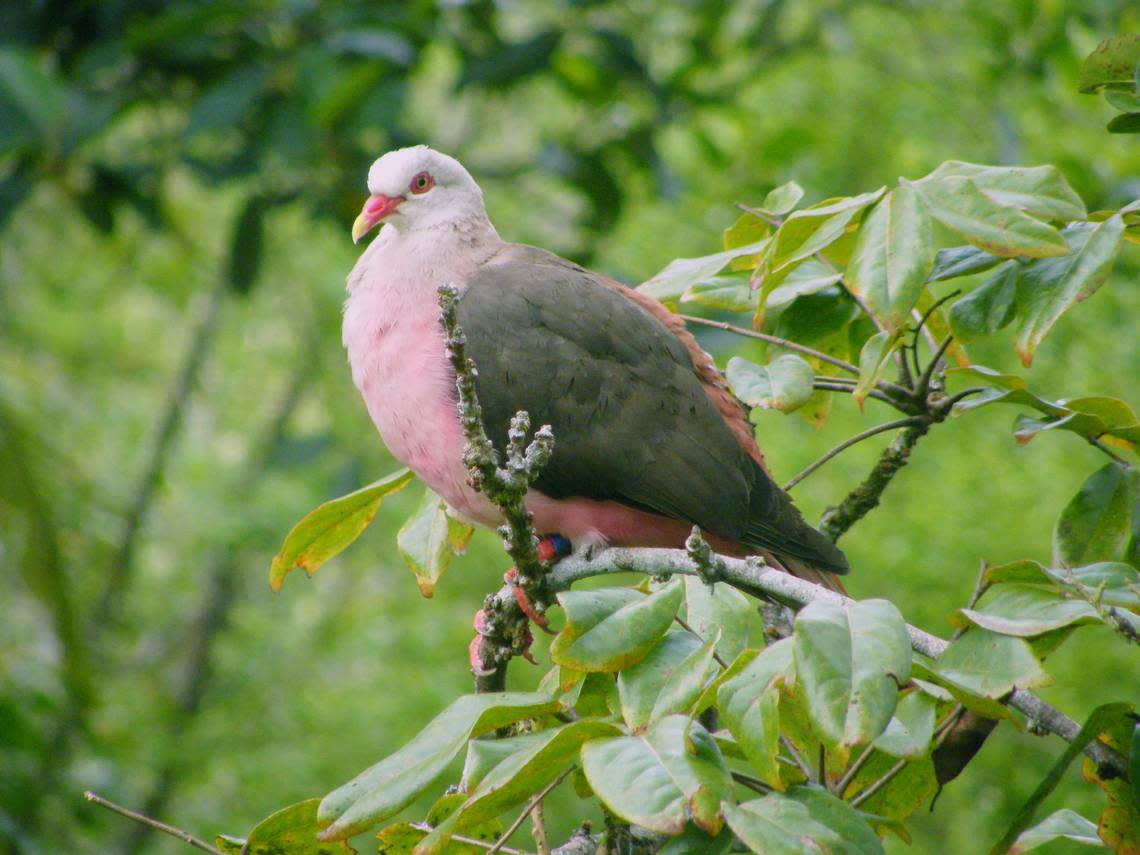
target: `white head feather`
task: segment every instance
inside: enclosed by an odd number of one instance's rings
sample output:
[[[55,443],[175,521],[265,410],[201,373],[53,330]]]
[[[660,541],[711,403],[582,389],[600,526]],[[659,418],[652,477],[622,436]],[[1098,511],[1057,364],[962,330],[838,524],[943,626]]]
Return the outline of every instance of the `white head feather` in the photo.
[[[488,222],[481,189],[463,166],[454,158],[423,145],[388,152],[373,163],[369,171],[367,184],[370,194],[405,198],[385,220],[399,231],[416,231],[475,222],[480,224]],[[422,192],[416,192],[415,182],[424,173],[430,179],[430,188]]]

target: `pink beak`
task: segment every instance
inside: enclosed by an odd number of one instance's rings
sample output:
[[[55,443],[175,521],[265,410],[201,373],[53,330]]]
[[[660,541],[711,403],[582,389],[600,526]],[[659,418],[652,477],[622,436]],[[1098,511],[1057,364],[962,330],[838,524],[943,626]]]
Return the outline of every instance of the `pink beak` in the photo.
[[[400,204],[405,201],[405,196],[397,196],[391,197],[380,194],[370,195],[360,214],[354,222],[351,234],[354,243],[358,243],[369,231],[384,219],[395,211]]]

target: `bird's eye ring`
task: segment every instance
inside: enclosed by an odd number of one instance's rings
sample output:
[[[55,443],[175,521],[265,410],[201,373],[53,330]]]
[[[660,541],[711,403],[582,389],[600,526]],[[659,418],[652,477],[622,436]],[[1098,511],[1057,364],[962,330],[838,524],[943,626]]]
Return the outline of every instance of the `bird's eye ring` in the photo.
[[[425,193],[434,186],[434,180],[430,173],[423,171],[414,176],[409,185],[410,192],[414,194],[420,194]]]

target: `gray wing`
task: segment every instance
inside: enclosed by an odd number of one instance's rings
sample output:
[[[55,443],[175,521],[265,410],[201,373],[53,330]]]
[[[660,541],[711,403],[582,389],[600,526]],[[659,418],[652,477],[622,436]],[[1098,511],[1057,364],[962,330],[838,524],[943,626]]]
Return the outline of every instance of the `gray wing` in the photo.
[[[509,420],[520,408],[529,411],[533,425],[551,424],[555,439],[554,454],[534,486],[554,498],[580,496],[615,501],[700,525],[703,530],[842,572],[846,565],[837,549],[804,521],[787,497],[740,445],[708,397],[683,344],[656,318],[584,269],[536,248],[512,246],[497,260],[481,268],[469,282],[457,307],[457,319],[467,334],[468,352],[478,366],[477,389],[489,438],[502,450]]]

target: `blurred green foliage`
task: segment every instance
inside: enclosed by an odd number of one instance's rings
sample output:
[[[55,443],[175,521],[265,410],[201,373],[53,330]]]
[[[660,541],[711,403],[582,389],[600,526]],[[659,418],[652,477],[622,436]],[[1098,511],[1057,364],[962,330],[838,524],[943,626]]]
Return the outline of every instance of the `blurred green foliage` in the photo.
[[[505,237],[544,246],[636,283],[677,257],[715,252],[737,201],[759,205],[768,190],[794,177],[812,202],[924,174],[944,160],[1058,165],[1093,212],[1140,197],[1140,154],[1135,137],[1104,132],[1114,108],[1077,91],[1081,60],[1106,36],[1140,30],[1140,8],[1114,0],[713,2],[591,3],[36,2],[0,6],[0,553],[9,569],[0,631],[0,838],[12,852],[172,852],[180,850],[80,801],[86,787],[200,833],[243,833],[280,806],[320,794],[403,743],[470,683],[465,656],[472,614],[506,565],[495,539],[482,532],[425,601],[398,556],[395,533],[420,498],[414,489],[392,496],[363,540],[313,581],[270,594],[265,569],[289,525],[310,508],[393,470],[351,385],[338,341],[342,281],[357,254],[348,239],[370,161],[391,147],[425,141],[462,159],[486,190],[490,214]],[[948,614],[967,600],[978,560],[1048,559],[1052,522],[1100,458],[1073,435],[1043,437],[1018,448],[1009,435],[1011,412],[995,407],[932,432],[876,511],[845,537],[855,596],[888,596],[911,622],[946,635]],[[1062,321],[1036,354],[1033,388],[1048,398],[1104,393],[1134,399],[1140,362],[1138,260],[1125,251],[1108,286]],[[917,853],[970,852],[995,839],[1058,753],[1057,743],[1004,731],[913,827]],[[1041,694],[1078,720],[1099,703],[1140,692],[1123,644],[1104,629],[1089,629],[1049,660],[1059,684]],[[845,399],[820,434],[804,420],[766,413],[758,429],[778,479],[792,475],[837,441],[873,423]],[[860,480],[882,444],[871,441],[839,458],[796,490],[811,520]],[[1095,817],[1103,802],[1097,792],[1070,780],[1049,801]],[[970,345],[977,360],[1006,370],[1016,364],[1009,336]],[[583,809],[565,793],[552,807],[552,831],[563,838]],[[539,672],[513,668],[512,688],[533,689]]]

